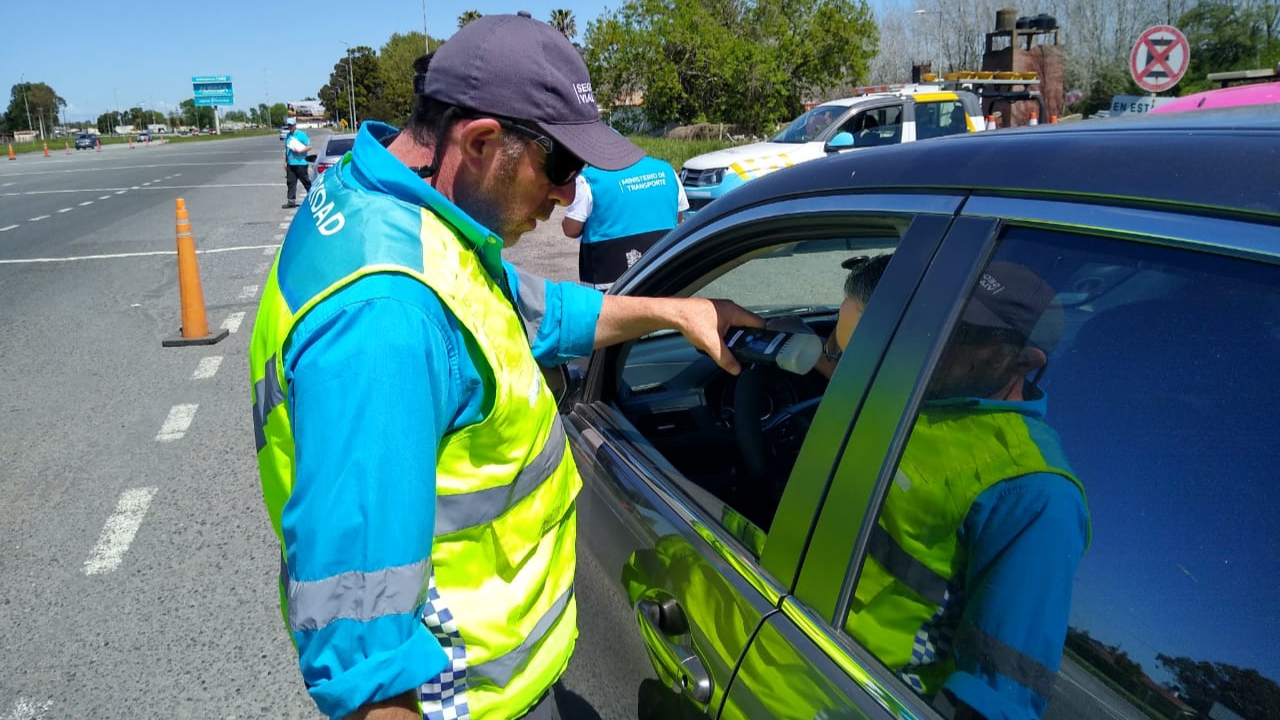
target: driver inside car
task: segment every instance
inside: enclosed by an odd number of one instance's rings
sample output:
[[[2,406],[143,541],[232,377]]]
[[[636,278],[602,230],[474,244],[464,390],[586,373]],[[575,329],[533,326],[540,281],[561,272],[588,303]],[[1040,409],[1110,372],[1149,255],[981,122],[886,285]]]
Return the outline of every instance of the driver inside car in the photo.
[[[1040,718],[1046,709],[1059,668],[1068,621],[1074,573],[1089,542],[1090,522],[1082,485],[1070,468],[1055,431],[1043,421],[1048,400],[1038,385],[1062,325],[1053,287],[1025,265],[996,261],[981,274],[933,377],[871,539],[844,629],[948,718],[999,720]],[[884,256],[846,260],[845,299],[818,370],[830,377],[890,259]],[[741,516],[725,517],[725,525],[757,554],[763,551],[766,534]]]

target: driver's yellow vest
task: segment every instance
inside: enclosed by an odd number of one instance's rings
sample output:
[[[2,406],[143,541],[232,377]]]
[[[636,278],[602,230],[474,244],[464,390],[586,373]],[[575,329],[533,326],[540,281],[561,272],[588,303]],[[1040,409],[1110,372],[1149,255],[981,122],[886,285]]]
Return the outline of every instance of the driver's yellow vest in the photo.
[[[1056,473],[1085,491],[1065,460],[1055,432],[1039,420],[1013,412],[984,410],[968,407],[933,407],[920,413],[872,536],[845,630],[919,692],[931,697],[955,669],[954,657],[945,642],[954,620],[942,617],[944,608],[955,610],[967,563],[966,551],[959,541],[959,532],[973,501],[987,489],[1003,481],[1034,473]]]
[[[424,709],[430,708],[429,693],[451,677],[475,720],[496,720],[521,716],[541,698],[565,670],[577,635],[574,591],[576,520],[574,499],[581,485],[554,400],[531,353],[523,323],[504,292],[460,238],[428,210],[420,209],[420,223],[403,203],[377,202],[350,192],[337,203],[348,227],[364,231],[323,235],[309,224],[296,221],[267,280],[250,347],[257,454],[265,503],[283,553],[286,549],[280,521],[294,484],[294,440],[289,412],[289,383],[283,361],[293,328],[318,302],[370,273],[400,273],[428,285],[469,334],[469,345],[491,402],[483,421],[451,432],[442,439],[436,471],[436,526],[431,561],[435,581],[422,620],[454,658],[438,681],[424,686]],[[288,625],[290,579],[282,562],[281,605]],[[462,697],[445,698],[446,714]],[[399,222],[387,222],[387,214],[399,216]]]

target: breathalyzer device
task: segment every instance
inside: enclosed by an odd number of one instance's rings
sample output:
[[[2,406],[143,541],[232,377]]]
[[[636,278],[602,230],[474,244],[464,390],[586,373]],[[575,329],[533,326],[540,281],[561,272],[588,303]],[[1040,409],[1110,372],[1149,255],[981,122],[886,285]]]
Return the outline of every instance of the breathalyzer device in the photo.
[[[739,361],[760,364],[774,365],[784,370],[801,375],[808,373],[815,366],[822,352],[822,339],[814,333],[796,333],[773,329],[731,327],[725,337],[727,346]]]

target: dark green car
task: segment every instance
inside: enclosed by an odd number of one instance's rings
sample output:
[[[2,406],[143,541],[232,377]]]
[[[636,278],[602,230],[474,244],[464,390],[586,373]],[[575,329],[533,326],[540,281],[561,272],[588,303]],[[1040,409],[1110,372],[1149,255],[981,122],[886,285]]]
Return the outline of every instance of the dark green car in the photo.
[[[968,135],[838,156],[775,173],[744,186],[672,232],[614,286],[613,294],[729,298],[794,331],[826,339],[835,333],[850,266],[892,253],[837,363],[830,343],[832,373],[793,374],[763,362],[731,377],[677,334],[661,333],[597,352],[565,391],[562,408],[584,484],[579,501],[581,638],[563,685],[567,717],[853,718],[1040,717],[1059,719],[1275,718],[1280,702],[1280,584],[1280,418],[1270,405],[1280,394],[1280,107],[1081,123]],[[975,302],[1018,304],[1028,277],[1041,301],[1030,318],[996,312],[1019,342],[999,369],[1018,368],[1016,384],[948,394],[958,374],[998,365],[981,351]],[[1036,544],[1000,526],[1015,516],[1030,529],[1043,519],[1016,501],[1030,487],[1048,488],[1071,512]],[[976,413],[1032,397],[1048,408],[1032,422]],[[913,623],[921,626],[920,652],[904,660],[887,651]]]

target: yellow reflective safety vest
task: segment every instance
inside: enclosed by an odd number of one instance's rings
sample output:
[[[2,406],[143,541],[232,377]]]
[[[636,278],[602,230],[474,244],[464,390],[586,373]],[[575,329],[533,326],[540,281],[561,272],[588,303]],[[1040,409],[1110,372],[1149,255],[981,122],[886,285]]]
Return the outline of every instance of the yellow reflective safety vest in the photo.
[[[303,316],[324,298],[371,273],[402,273],[429,286],[474,340],[475,361],[493,400],[483,421],[451,432],[441,440],[436,479],[436,523],[431,562],[433,576],[422,621],[453,657],[443,674],[422,687],[424,713],[443,700],[445,711],[461,709],[477,720],[497,720],[521,716],[547,692],[567,666],[577,634],[574,593],[576,519],[574,499],[581,486],[555,402],[530,351],[522,321],[502,285],[487,272],[466,241],[431,211],[362,190],[341,172],[330,171],[313,189],[294,223],[266,283],[250,347],[257,453],[265,504],[284,553],[281,518],[294,484],[294,441],[288,408],[289,382],[283,362],[292,331]],[[282,562],[281,604],[288,625],[290,579]]]
[[[920,693],[932,697],[955,669],[954,654],[939,645],[939,629],[929,632],[927,626],[948,623],[941,616],[944,607],[956,611],[953,595],[965,578],[966,552],[959,542],[959,532],[972,503],[987,489],[1003,481],[1034,473],[1058,474],[1076,485],[1084,496],[1084,488],[1070,469],[1055,432],[1039,420],[1010,411],[983,410],[971,407],[937,406],[925,409],[918,418],[869,543],[868,554],[857,585],[845,630]]]

